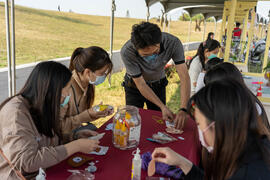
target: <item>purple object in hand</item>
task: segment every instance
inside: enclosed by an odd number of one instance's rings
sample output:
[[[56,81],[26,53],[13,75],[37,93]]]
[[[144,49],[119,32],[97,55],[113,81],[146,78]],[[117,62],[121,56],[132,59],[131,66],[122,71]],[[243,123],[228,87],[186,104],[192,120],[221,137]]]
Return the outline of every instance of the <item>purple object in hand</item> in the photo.
[[[167,164],[159,162],[155,162],[157,163],[155,165],[156,169],[155,173],[158,174],[175,179],[181,179],[183,173],[181,169],[176,167],[177,166],[171,166]],[[142,155],[142,169],[147,171],[149,163],[152,159],[151,154],[151,152],[147,152],[143,154]]]

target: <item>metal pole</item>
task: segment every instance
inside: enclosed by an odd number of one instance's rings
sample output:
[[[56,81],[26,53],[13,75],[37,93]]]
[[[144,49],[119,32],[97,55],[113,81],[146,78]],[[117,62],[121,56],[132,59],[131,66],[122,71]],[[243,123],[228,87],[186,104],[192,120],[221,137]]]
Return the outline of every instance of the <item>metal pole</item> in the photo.
[[[112,60],[113,54],[113,41],[114,25],[114,12],[116,9],[115,0],[112,0],[112,7],[111,11],[112,9],[111,19],[110,28],[111,26],[110,33],[110,57]],[[108,79],[109,81],[109,87],[111,87],[111,72],[108,78],[110,79]]]
[[[243,56],[244,48],[246,43],[247,37],[247,29],[249,14],[249,10],[247,10],[244,22],[243,30],[241,36],[241,48],[240,55]],[[243,63],[247,64],[247,61],[246,61]]]
[[[206,30],[206,19],[204,17],[204,30],[203,34],[202,41],[204,41]]]
[[[13,96],[12,95],[12,83],[11,66],[11,62],[10,45],[10,34],[9,17],[9,4],[8,0],[6,0],[5,3],[5,8],[6,24],[6,41],[7,53],[7,57],[8,73],[8,83],[9,97]]]
[[[252,39],[253,39],[254,29],[255,18],[256,14],[254,8],[252,10],[252,17],[249,30],[248,35],[248,42],[246,52],[245,63],[247,64],[249,59],[250,47]]]
[[[266,39],[266,43],[264,55],[263,69],[267,66],[268,60],[269,51],[270,43],[270,23],[268,23],[267,34],[266,33],[267,38]]]
[[[15,95],[16,93],[16,60],[15,43],[15,19],[14,0],[11,0],[11,27],[12,37],[11,35],[12,44],[11,49],[12,47],[12,95]]]
[[[170,28],[171,20],[171,16],[169,21],[168,19],[168,33],[170,33]]]
[[[214,35],[216,36],[217,23],[217,19],[215,17],[215,26]]]
[[[224,32],[226,21],[226,12],[225,3],[224,5],[223,14],[222,18],[222,22],[220,32],[219,41],[222,42],[222,40]]]
[[[147,22],[149,22],[150,14],[149,6],[147,4]]]
[[[227,35],[225,51],[224,60],[225,62],[229,61],[230,53],[231,44],[232,38],[232,34],[233,28],[235,17],[236,8],[237,4],[237,0],[232,0],[231,2],[230,0],[231,6],[230,13],[228,21],[227,30]]]
[[[191,28],[192,20],[190,16],[189,26],[188,37],[187,43],[188,41],[188,43],[186,47],[188,48],[186,50],[188,53],[189,49],[189,45],[191,32]]]
[[[164,13],[163,18],[163,32],[165,32],[165,28],[166,24],[165,26],[165,20],[166,16],[164,15],[167,13]]]

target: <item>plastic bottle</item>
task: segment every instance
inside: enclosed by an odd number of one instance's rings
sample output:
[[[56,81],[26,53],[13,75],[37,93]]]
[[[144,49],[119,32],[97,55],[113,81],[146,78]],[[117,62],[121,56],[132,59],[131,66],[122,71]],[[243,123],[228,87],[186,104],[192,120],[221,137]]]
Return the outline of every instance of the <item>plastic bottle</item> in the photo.
[[[132,168],[131,179],[134,180],[141,180],[141,168],[142,160],[140,154],[140,152],[139,148],[137,148],[136,153],[135,155],[134,153],[134,157],[132,161]]]

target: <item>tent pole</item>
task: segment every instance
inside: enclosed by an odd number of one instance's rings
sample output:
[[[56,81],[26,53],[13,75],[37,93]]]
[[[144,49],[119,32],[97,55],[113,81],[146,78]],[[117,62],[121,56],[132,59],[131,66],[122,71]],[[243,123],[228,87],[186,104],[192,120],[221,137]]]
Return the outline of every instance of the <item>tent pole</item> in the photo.
[[[216,17],[215,19],[215,26],[214,35],[216,35],[217,23]]]
[[[12,42],[11,46],[12,48],[12,95],[15,95],[16,93],[16,60],[15,43],[15,12],[14,7],[15,9],[14,0],[11,0],[11,30],[12,34],[11,38]]]
[[[188,37],[187,41],[188,43],[186,47],[187,47],[186,51],[189,51],[189,45],[190,41],[191,29],[192,20],[190,16],[189,26]]]
[[[149,22],[150,14],[149,6],[147,4],[147,16],[146,14],[147,18],[147,22]]]
[[[247,47],[245,60],[245,64],[249,63],[248,62],[249,55],[250,51],[250,45],[253,38],[254,27],[255,19],[256,14],[254,8],[252,10],[252,17],[249,30],[248,35],[248,42]]]
[[[206,40],[203,38],[205,38],[206,28],[206,19],[204,17],[204,30],[202,40],[202,41]]]
[[[266,42],[265,50],[264,54],[264,58],[263,69],[267,66],[268,60],[269,51],[270,43],[270,23],[268,23],[267,37]]]
[[[247,10],[245,18],[244,23],[243,31],[241,35],[241,49],[240,54],[242,58],[242,54],[243,54],[246,41],[247,37],[246,35],[247,33],[247,27],[248,23],[249,11]],[[245,63],[246,64],[247,64],[246,60]]]
[[[227,34],[226,44],[225,51],[224,59],[225,63],[227,60],[227,62],[229,61],[231,45],[232,37],[233,26],[235,17],[236,8],[237,4],[237,0],[231,0],[231,9],[228,21]]]
[[[112,0],[111,17],[110,28],[111,26],[110,31],[110,57],[112,61],[113,55],[113,42],[114,26],[114,13],[116,9],[115,0]],[[108,78],[109,82],[109,87],[111,87],[111,73],[110,73]]]
[[[11,62],[10,45],[10,33],[9,16],[9,1],[7,0],[5,2],[5,8],[6,24],[6,40],[7,56],[8,73],[8,85],[9,97],[13,96],[12,95],[12,81],[11,66]]]

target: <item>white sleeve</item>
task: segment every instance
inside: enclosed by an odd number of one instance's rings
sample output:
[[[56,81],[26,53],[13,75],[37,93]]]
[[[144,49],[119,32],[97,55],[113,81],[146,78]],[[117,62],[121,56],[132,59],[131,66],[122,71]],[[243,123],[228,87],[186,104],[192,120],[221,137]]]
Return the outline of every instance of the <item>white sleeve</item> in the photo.
[[[195,91],[196,92],[197,92],[206,85],[204,83],[204,79],[205,73],[203,72],[201,73],[200,73],[198,77],[197,84]]]

